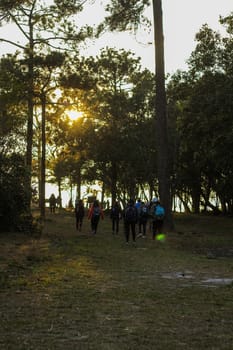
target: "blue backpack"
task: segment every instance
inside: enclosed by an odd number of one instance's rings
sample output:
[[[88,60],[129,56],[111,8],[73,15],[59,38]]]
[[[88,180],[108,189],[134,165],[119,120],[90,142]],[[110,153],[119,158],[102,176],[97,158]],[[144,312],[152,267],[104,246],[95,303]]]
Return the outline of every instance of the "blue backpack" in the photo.
[[[160,205],[159,204],[155,206],[155,210],[154,212],[155,218],[156,220],[160,220],[160,221],[164,219],[165,213],[165,212],[164,208]]]

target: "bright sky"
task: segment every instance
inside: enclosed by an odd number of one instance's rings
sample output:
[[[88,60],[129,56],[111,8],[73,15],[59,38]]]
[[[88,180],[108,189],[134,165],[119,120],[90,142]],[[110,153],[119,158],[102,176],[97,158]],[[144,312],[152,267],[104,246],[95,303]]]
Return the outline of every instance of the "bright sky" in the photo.
[[[233,12],[233,0],[162,0],[163,8],[163,18],[165,45],[165,66],[166,72],[173,73],[178,69],[185,70],[187,67],[185,62],[189,57],[192,51],[195,47],[194,37],[203,24],[207,23],[212,29],[223,31],[223,27],[218,23],[219,15],[225,16]],[[123,33],[113,34],[104,34],[96,44],[90,44],[86,52],[90,55],[96,55],[100,49],[107,46],[111,47],[122,48],[133,51],[142,58],[142,65],[154,71],[154,50],[153,45],[148,43],[153,41],[153,34],[148,34],[141,31],[135,36]],[[82,14],[82,23],[87,23],[92,24],[98,21],[98,18],[102,19],[103,13],[103,3],[107,0],[96,0],[94,4],[90,5]],[[7,29],[7,34],[9,38],[15,38],[15,34],[13,30],[8,28],[0,28],[0,37]],[[0,42],[0,52],[5,52],[4,45]],[[152,11],[150,8],[149,15],[152,16]]]
[[[202,25],[207,23],[213,30],[224,32],[223,26],[218,23],[219,16],[226,16],[233,12],[233,0],[162,0],[163,14],[163,20],[165,45],[165,68],[167,73],[174,73],[177,69],[186,70],[186,61],[195,47],[195,34],[198,32]],[[97,51],[97,47],[115,46],[118,48],[123,48],[135,51],[136,55],[142,57],[142,65],[154,71],[154,50],[153,45],[149,45],[148,42],[154,42],[153,33],[149,34],[139,32],[136,36],[124,34],[107,34],[102,37],[97,45],[89,48],[88,53],[95,55]],[[98,8],[94,15],[97,19],[96,13],[102,13],[101,8]],[[89,11],[85,16],[91,20]],[[149,9],[149,16],[152,16],[152,9]]]
[[[220,16],[226,16],[233,12],[233,0],[162,0],[163,4],[164,25],[165,47],[166,69],[167,72],[171,73],[177,69],[185,69],[186,67],[185,61],[187,60],[194,49],[196,45],[195,40],[195,35],[199,30],[203,24],[207,23],[213,30],[224,32],[223,26],[220,25],[218,21]]]

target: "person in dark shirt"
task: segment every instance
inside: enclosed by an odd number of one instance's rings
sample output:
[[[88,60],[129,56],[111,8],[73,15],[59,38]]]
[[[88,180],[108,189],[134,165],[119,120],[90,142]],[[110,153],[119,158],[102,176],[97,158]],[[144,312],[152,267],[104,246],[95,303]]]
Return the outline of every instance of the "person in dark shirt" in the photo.
[[[120,205],[117,200],[112,207],[110,213],[110,217],[112,221],[112,234],[118,234],[119,230],[119,222],[121,214],[121,209]]]
[[[55,213],[56,203],[56,198],[54,194],[52,193],[49,199],[50,212],[53,213]]]
[[[88,215],[88,219],[91,220],[91,225],[92,233],[94,236],[97,232],[97,230],[100,218],[104,219],[104,216],[103,211],[100,205],[98,200],[95,200],[89,210]]]
[[[148,205],[147,205],[143,202],[142,201],[141,208],[139,216],[139,233],[138,237],[142,236],[144,239],[146,236],[146,228],[149,215],[149,212]]]
[[[81,231],[83,222],[84,214],[85,216],[85,211],[83,201],[82,199],[78,199],[80,200],[76,200],[75,205],[75,209],[76,225],[76,229],[80,231]]]
[[[136,241],[136,224],[138,220],[138,213],[133,200],[130,200],[124,211],[124,220],[125,234],[126,242],[128,245],[130,233],[131,231],[133,242],[134,244]]]

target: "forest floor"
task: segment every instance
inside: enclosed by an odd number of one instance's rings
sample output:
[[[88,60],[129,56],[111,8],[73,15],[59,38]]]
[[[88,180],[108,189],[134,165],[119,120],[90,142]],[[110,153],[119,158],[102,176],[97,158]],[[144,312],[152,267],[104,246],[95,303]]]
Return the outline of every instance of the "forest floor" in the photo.
[[[42,236],[36,237],[13,233],[0,233],[0,350],[11,350],[65,350],[174,350],[178,349],[193,350],[233,350],[233,222],[232,218],[175,214],[175,232],[168,232],[165,242],[152,241],[150,233],[145,239],[138,238],[135,247],[131,242],[126,246],[123,233],[123,223],[120,224],[120,233],[116,236],[112,235],[109,216],[100,222],[96,237],[90,234],[90,222],[85,219],[82,232],[76,232],[74,214],[65,211],[57,214],[47,214]]]

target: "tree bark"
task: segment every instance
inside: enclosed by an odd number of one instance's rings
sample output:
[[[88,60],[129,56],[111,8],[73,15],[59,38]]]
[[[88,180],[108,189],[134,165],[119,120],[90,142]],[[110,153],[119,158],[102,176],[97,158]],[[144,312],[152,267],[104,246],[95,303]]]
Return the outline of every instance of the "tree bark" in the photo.
[[[153,0],[154,28],[155,51],[156,79],[156,96],[155,100],[156,120],[155,124],[156,126],[156,136],[157,158],[158,179],[159,185],[159,194],[162,205],[165,207],[166,213],[166,218],[165,223],[167,228],[173,229],[174,227],[171,209],[171,192],[170,185],[169,166],[168,145],[167,122],[167,109],[166,102],[165,79],[164,56],[164,47],[163,26],[162,7],[161,0]]]
[[[45,175],[46,169],[46,136],[45,132],[46,120],[46,96],[44,92],[41,97],[42,114],[41,131],[41,143],[42,147],[41,158],[41,172],[40,181],[41,179],[40,188],[40,212],[41,218],[45,219],[45,191],[46,173]]]
[[[26,160],[26,165],[28,174],[27,175],[27,181],[26,185],[29,196],[28,197],[29,199],[27,204],[28,210],[29,213],[31,210],[31,185],[32,163],[32,157],[33,135],[33,116],[34,104],[33,100],[34,94],[34,79],[33,72],[34,68],[33,61],[33,46],[30,51],[28,63],[28,92],[27,90],[28,96],[28,109],[27,130],[27,139]]]
[[[113,205],[115,203],[117,194],[117,166],[115,161],[112,161],[111,170],[111,191],[112,201],[111,205]]]

